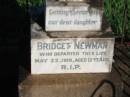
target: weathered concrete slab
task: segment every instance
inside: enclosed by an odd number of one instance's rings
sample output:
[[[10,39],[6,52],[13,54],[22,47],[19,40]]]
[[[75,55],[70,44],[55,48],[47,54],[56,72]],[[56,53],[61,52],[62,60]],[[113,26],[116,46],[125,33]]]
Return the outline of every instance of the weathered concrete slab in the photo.
[[[102,28],[102,17],[103,19],[102,3],[100,2],[96,2],[98,3],[96,7],[91,5],[95,4],[94,2],[88,3],[67,3],[67,5],[64,5],[64,3],[58,2],[55,1],[51,2],[48,1],[46,7],[46,31],[100,31]]]
[[[114,38],[49,38],[45,39],[32,39],[31,42],[31,73],[34,74],[47,74],[66,73],[96,73],[107,72],[111,72],[112,63],[113,59],[114,42]]]
[[[121,82],[119,76],[115,70],[111,70],[113,71],[111,73],[103,74],[71,74],[53,75],[31,75],[19,85],[19,93],[20,97],[100,97],[101,94],[102,96],[103,97],[122,97],[121,93]],[[94,94],[94,90],[96,89],[97,87],[97,89]],[[115,96],[111,96],[114,94],[115,92]],[[115,89],[115,91],[112,90]]]

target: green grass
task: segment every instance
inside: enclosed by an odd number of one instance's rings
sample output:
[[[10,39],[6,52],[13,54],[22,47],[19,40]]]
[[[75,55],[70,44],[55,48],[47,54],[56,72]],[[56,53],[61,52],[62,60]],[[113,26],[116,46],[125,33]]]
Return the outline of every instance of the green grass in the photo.
[[[130,0],[128,0],[127,2],[128,6],[127,4],[128,10],[128,15],[127,13],[128,23],[127,21],[128,25],[127,28],[128,26],[127,30],[129,38],[130,41]]]
[[[110,22],[112,29],[115,35],[122,38],[122,39],[128,37],[126,36],[130,36],[130,0],[104,0],[104,11],[106,12],[104,12],[106,16],[107,17],[109,22]]]

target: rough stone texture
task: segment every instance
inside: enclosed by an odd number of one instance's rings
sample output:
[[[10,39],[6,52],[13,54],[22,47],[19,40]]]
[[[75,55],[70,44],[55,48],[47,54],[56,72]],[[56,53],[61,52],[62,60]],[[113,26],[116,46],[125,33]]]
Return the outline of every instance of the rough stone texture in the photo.
[[[113,68],[112,73],[102,74],[74,74],[50,75],[31,75],[19,85],[19,91],[20,97],[91,97],[91,96],[96,88],[103,80],[108,80],[112,82],[113,83],[116,90],[116,95],[115,97],[122,97],[121,94],[121,82],[119,78],[119,76],[115,70]],[[105,81],[103,85],[98,89],[93,97],[99,97],[100,93],[102,96],[103,97],[113,97],[115,96],[112,96],[112,89],[111,85],[106,82],[108,81]]]
[[[102,29],[104,30],[100,31],[96,31],[98,32],[93,31],[89,32],[91,31],[69,31],[57,32],[59,31],[52,32],[48,32],[44,31],[40,25],[38,23],[34,22],[31,24],[31,38],[33,39],[48,38],[91,38],[89,37],[93,38],[91,37],[95,38],[97,37],[108,38],[113,37],[112,35],[112,31],[110,26],[107,25],[110,25],[105,22],[104,22],[103,26],[104,25]]]

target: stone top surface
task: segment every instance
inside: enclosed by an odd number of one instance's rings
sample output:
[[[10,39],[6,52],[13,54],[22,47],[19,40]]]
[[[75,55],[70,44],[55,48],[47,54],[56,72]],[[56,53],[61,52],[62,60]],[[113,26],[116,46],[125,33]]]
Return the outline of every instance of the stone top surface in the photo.
[[[114,71],[113,73],[107,74],[86,74],[82,74],[76,75],[78,74],[71,75],[73,74],[65,75],[48,75],[42,76],[44,75],[33,76],[29,76],[24,82],[19,85],[19,91],[20,97],[100,97],[100,95],[103,95],[103,97],[112,97],[113,92],[114,92],[111,86],[112,82],[116,90],[115,94],[116,96],[114,97],[122,97],[121,92],[122,94],[121,81],[119,75]],[[98,87],[100,88],[97,89],[97,87]],[[95,90],[96,89],[96,92]],[[95,96],[92,96],[93,95]]]
[[[114,37],[112,33],[112,30],[110,26],[105,17],[103,17],[102,22],[102,30],[100,31],[45,31],[45,29],[39,25],[39,24],[33,21],[31,23],[31,38],[33,39],[48,38],[91,38],[89,37],[94,38],[96,37],[101,38],[109,38]]]
[[[45,86],[52,85],[69,85],[84,84],[91,84],[99,82],[103,80],[103,79],[107,79],[114,80],[116,82],[120,81],[119,80],[119,78],[118,80],[119,76],[115,70],[113,69],[111,73],[107,73],[91,74],[54,74],[38,75],[30,75],[19,85],[23,85],[27,86],[26,85],[30,86],[35,85],[33,86],[38,85],[47,85]],[[117,77],[116,79],[114,78]]]
[[[79,6],[88,4],[92,7],[98,7],[102,8],[103,6],[103,0],[47,0],[46,3],[47,5],[51,5],[58,6],[56,5],[61,6],[59,5],[63,6],[64,4],[64,6],[69,5],[74,5]]]
[[[40,84],[44,85],[43,84],[47,85],[58,84],[66,84],[64,83],[70,84],[74,84],[78,83],[78,84],[82,82],[82,83],[87,82],[91,82],[92,80],[95,81],[95,79],[100,80],[96,78],[100,77],[100,79],[104,78],[108,78],[107,77],[109,74],[104,75],[106,74],[60,74],[58,75],[32,75],[28,76],[28,78],[21,84],[28,85],[36,85]]]
[[[101,38],[109,38],[113,37],[111,27],[104,27],[104,31],[95,31],[97,32],[93,31],[68,31],[60,32],[62,31],[57,32],[59,31],[51,32],[46,32],[40,25],[35,22],[34,21],[31,25],[31,38],[33,39],[48,38],[91,38],[89,37],[94,38],[96,37]]]

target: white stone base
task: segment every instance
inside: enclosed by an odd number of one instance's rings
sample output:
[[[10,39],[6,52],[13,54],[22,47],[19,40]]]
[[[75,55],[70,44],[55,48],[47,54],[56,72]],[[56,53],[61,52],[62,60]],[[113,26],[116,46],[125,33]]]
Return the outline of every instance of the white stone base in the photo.
[[[114,38],[50,38],[47,39],[32,39],[31,42],[31,73],[34,74],[45,74],[70,73],[104,73],[111,72],[112,62],[113,58],[114,40]]]

